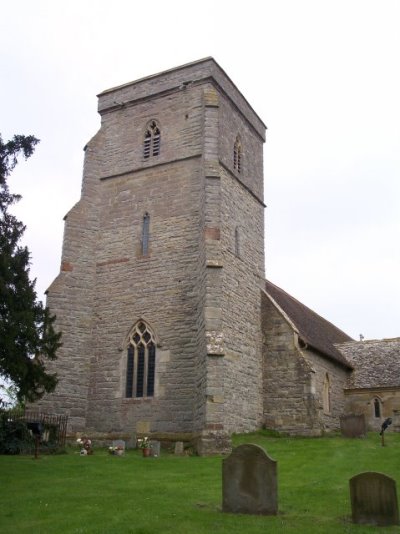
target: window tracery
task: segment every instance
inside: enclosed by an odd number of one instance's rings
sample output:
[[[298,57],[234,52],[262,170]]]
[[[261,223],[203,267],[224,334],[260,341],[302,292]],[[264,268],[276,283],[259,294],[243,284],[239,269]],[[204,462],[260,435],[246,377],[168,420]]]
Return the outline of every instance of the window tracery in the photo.
[[[143,321],[139,321],[130,334],[127,351],[126,391],[126,398],[154,397],[155,381],[156,345],[154,335],[149,327]]]

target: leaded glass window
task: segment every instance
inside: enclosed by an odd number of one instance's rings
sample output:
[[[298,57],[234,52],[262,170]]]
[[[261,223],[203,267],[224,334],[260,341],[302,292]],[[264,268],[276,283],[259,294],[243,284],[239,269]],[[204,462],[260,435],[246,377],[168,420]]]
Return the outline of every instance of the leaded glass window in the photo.
[[[150,328],[141,320],[131,332],[129,339],[129,344],[127,350],[126,398],[133,398],[150,397],[154,396],[155,384],[156,346],[154,336]]]

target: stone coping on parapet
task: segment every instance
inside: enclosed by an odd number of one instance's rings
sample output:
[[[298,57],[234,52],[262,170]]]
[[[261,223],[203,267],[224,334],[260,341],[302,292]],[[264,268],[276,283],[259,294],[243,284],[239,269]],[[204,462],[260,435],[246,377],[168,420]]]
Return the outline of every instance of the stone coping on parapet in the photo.
[[[99,99],[98,110],[100,114],[119,108],[144,99],[152,98],[156,95],[166,94],[172,91],[188,90],[191,85],[211,81],[220,92],[224,93],[251,125],[264,142],[266,126],[250,105],[243,95],[225,72],[211,56],[191,63],[186,64],[170,69],[115,87],[106,90],[97,95]]]

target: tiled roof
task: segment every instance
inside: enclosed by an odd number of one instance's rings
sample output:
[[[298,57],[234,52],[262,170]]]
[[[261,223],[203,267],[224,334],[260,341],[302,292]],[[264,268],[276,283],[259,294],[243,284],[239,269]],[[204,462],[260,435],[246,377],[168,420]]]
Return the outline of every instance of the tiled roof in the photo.
[[[354,368],[349,384],[349,388],[400,387],[400,338],[394,338],[392,339],[357,341],[350,342],[338,345],[337,347],[344,356],[353,364]]]
[[[347,360],[343,354],[335,347],[335,344],[353,341],[351,337],[346,334],[331,323],[320,316],[309,308],[269,281],[265,281],[265,288],[266,292],[285,314],[297,330],[299,337],[311,348],[316,350],[324,356],[339,363],[352,370],[352,366]]]

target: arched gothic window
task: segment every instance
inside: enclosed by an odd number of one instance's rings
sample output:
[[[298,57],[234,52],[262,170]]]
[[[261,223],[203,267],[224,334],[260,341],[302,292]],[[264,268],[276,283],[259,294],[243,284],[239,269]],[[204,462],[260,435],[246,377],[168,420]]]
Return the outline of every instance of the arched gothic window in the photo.
[[[160,153],[160,149],[161,137],[160,130],[156,122],[157,121],[152,120],[149,124],[146,130],[144,138],[144,142],[143,153],[144,159],[148,159],[152,156],[158,156]]]
[[[155,375],[156,351],[156,345],[154,336],[151,330],[143,321],[139,321],[130,334],[127,352],[126,392],[126,398],[154,397]]]
[[[233,162],[233,166],[236,171],[240,174],[242,169],[242,147],[241,143],[240,138],[238,135],[237,137],[234,144]]]
[[[381,416],[381,403],[379,399],[377,398],[375,398],[374,401],[373,406],[374,404],[374,415],[376,418],[380,418]]]
[[[331,409],[330,402],[330,381],[328,373],[326,373],[323,386],[323,409],[325,413],[330,413]]]

